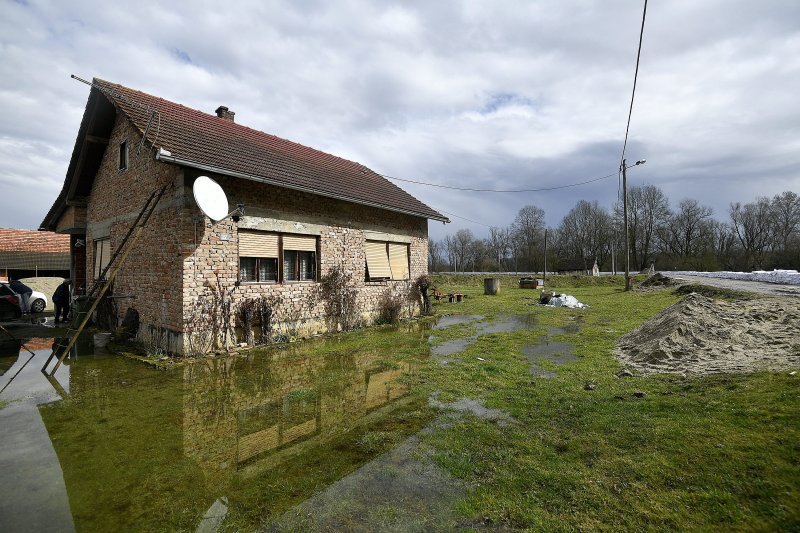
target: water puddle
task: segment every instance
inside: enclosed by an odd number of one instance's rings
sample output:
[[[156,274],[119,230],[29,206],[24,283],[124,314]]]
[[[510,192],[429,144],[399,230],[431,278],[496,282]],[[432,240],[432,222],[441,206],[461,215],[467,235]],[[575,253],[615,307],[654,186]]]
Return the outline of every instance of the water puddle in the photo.
[[[0,463],[4,481],[0,486],[0,515],[11,530],[180,530],[245,529],[259,529],[270,517],[277,518],[324,487],[366,509],[368,495],[384,495],[383,517],[387,520],[393,506],[404,511],[392,522],[413,524],[451,508],[450,480],[411,459],[415,434],[429,423],[431,415],[425,399],[409,394],[416,367],[429,352],[426,336],[400,331],[385,333],[356,333],[344,338],[315,340],[234,357],[208,359],[170,371],[154,370],[146,365],[117,356],[88,354],[84,348],[59,368],[54,385],[39,371],[54,339],[45,339],[32,356],[16,346],[1,353],[0,389]],[[407,515],[404,501],[420,486],[420,516]],[[409,467],[403,477],[387,477],[398,464]],[[343,481],[363,467],[364,476]],[[359,335],[372,335],[370,342],[359,341]],[[425,486],[424,473],[431,473]]]
[[[449,315],[441,317],[432,329],[439,330],[458,325],[476,323],[476,333],[467,337],[438,342],[438,336],[433,335],[428,338],[431,345],[431,352],[438,361],[445,366],[453,362],[448,356],[464,351],[477,341],[478,336],[499,333],[509,333],[517,331],[531,329],[536,326],[536,316],[531,314],[520,314],[516,315],[502,315],[491,321],[484,321],[484,317],[477,315]]]
[[[487,323],[481,322],[478,328],[478,335],[498,333],[507,333],[535,328],[536,322],[536,316],[532,314],[519,314],[517,315],[501,315],[495,321]]]
[[[500,426],[503,427],[516,421],[512,416],[503,411],[495,409],[487,408],[482,400],[477,400],[469,398],[463,398],[453,402],[446,403],[438,401],[438,395],[434,394],[429,400],[430,405],[437,408],[464,413],[470,413],[478,418],[494,421]]]
[[[446,315],[438,318],[437,322],[431,329],[436,330],[443,329],[451,326],[470,323],[479,320],[481,320],[485,317],[478,315]]]
[[[577,322],[561,328],[550,328],[545,338],[540,342],[536,344],[528,344],[523,347],[523,356],[530,362],[530,370],[533,375],[545,378],[552,378],[558,375],[554,371],[542,368],[541,363],[545,361],[556,366],[560,366],[565,364],[579,361],[581,359],[573,353],[573,346],[568,343],[553,341],[550,339],[558,335],[570,333],[577,333],[581,325]]]

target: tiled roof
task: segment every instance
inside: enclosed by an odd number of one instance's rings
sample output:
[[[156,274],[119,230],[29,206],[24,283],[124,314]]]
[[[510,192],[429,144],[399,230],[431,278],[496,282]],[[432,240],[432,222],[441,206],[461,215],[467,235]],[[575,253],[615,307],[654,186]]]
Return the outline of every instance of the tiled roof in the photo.
[[[446,217],[363,165],[272,135],[138,91],[95,78],[93,83],[126,114],[140,131],[147,132],[148,142],[169,151],[175,160],[187,165],[213,169],[260,180],[277,185],[429,218],[447,221]],[[148,128],[149,114],[146,108],[158,111],[159,120]]]
[[[70,249],[70,236],[65,234],[59,234],[52,232],[28,230],[0,228],[0,251],[31,252],[69,253]]]

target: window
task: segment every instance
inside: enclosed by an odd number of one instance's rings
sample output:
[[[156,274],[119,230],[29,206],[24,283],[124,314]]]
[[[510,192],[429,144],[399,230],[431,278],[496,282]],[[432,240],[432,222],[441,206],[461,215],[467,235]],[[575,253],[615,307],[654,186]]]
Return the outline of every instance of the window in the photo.
[[[283,235],[283,263],[284,281],[312,281],[316,279],[316,237],[293,235]]]
[[[366,259],[366,277],[367,281],[395,280],[405,280],[409,279],[409,244],[399,243],[375,241],[366,241],[365,245]]]
[[[111,257],[110,238],[106,238],[102,239],[94,240],[94,279],[99,280],[102,273],[109,263]]]
[[[248,231],[239,231],[239,239],[240,273],[239,278],[241,282],[269,282],[276,283],[280,281],[315,281],[317,269],[317,238],[313,236],[293,235],[284,235],[271,233]]]
[[[126,170],[128,167],[128,154],[127,141],[120,142],[119,151],[119,167],[118,165],[119,170]]]

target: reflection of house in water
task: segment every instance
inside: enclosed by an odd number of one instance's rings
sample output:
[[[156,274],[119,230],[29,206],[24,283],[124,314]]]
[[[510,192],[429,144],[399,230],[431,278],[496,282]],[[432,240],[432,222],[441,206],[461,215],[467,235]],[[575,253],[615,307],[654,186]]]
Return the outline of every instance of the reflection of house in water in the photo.
[[[184,449],[186,454],[196,460],[207,474],[220,473],[228,469],[255,466],[270,457],[269,464],[303,451],[306,446],[313,446],[356,426],[363,417],[370,416],[408,392],[409,386],[401,379],[411,368],[407,362],[387,367],[378,353],[369,353],[328,356],[302,356],[290,348],[248,358],[213,359],[187,366],[184,371],[185,390],[184,411]]]

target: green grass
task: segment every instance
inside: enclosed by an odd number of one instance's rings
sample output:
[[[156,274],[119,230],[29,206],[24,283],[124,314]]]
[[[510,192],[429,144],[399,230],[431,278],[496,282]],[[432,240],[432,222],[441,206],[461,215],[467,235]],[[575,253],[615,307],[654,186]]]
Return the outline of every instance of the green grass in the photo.
[[[783,530],[800,528],[800,395],[797,378],[781,372],[688,377],[666,376],[615,378],[619,365],[610,354],[617,338],[678,299],[668,292],[624,292],[619,285],[584,286],[583,282],[561,277],[548,287],[571,294],[591,307],[581,310],[530,306],[535,291],[501,287],[500,296],[484,296],[480,279],[458,285],[449,279],[437,280],[441,289],[462,291],[468,297],[462,304],[437,304],[438,313],[480,314],[491,318],[501,313],[536,313],[539,329],[483,337],[461,354],[450,356],[460,364],[429,365],[426,388],[439,391],[443,399],[466,397],[483,399],[488,406],[511,413],[520,423],[505,428],[473,417],[425,437],[436,449],[439,464],[474,487],[459,507],[467,523],[481,521],[504,526],[550,530],[598,529],[603,530],[669,529],[674,530]],[[551,380],[532,377],[521,354],[523,345],[540,341],[547,327],[563,326],[580,321],[580,332],[560,335],[556,340],[573,343],[579,362],[555,368],[559,374]],[[597,385],[594,391],[583,390],[587,381]],[[633,395],[636,390],[646,393],[642,399]]]

